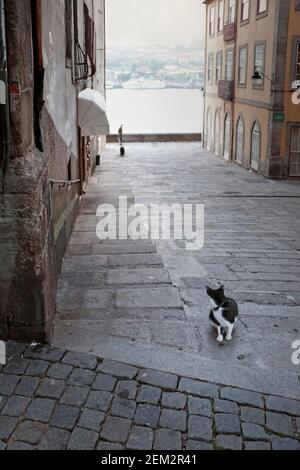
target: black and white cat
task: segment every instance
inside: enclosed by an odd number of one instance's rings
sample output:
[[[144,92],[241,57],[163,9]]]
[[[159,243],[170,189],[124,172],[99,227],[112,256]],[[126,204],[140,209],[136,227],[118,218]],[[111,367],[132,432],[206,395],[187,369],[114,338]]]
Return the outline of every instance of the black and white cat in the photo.
[[[218,331],[218,335],[217,342],[223,342],[224,338],[224,334],[226,333],[226,340],[231,342],[232,338],[232,334],[238,320],[239,311],[237,302],[234,300],[226,297],[224,291],[224,286],[222,286],[216,290],[206,287],[207,293],[211,300],[212,305],[213,309],[211,310],[209,318],[213,325]]]

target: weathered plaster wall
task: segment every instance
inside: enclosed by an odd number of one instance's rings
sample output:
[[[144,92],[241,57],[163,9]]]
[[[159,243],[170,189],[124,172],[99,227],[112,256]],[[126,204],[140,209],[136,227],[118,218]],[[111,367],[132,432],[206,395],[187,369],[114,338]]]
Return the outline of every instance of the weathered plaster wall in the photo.
[[[55,271],[52,254],[53,244],[53,230],[51,224],[51,204],[48,180],[47,155],[36,150],[33,137],[33,71],[31,34],[31,15],[30,0],[17,1],[12,0],[6,3],[6,11],[8,46],[8,59],[11,117],[10,115],[12,144],[10,148],[10,159],[5,177],[1,173],[1,183],[3,190],[1,197],[1,219],[0,310],[0,337],[5,338],[46,340],[50,336],[51,323],[55,302]]]
[[[5,177],[0,168],[0,184],[3,191],[0,196],[0,337],[28,341],[48,341],[51,336],[53,319],[55,311],[57,281],[61,263],[78,211],[80,199],[78,185],[61,188],[57,185],[51,187],[49,179],[67,180],[69,158],[72,164],[72,179],[79,179],[79,149],[77,121],[77,93],[81,88],[95,84],[104,89],[104,54],[100,60],[96,75],[86,83],[74,84],[72,80],[72,71],[65,59],[65,12],[63,0],[41,0],[42,12],[42,55],[44,72],[43,105],[39,121],[42,144],[41,152],[36,148],[34,130],[34,99],[35,88],[34,67],[34,51],[32,29],[31,0],[8,0],[6,4],[11,120],[11,136],[10,157]],[[83,9],[83,0],[78,0],[79,39],[84,48]],[[91,143],[93,168],[100,141],[103,146],[104,139],[94,137]],[[92,13],[93,0],[86,0]],[[102,0],[95,0],[95,5],[103,5]]]
[[[45,71],[44,92],[45,106],[52,119],[57,131],[73,155],[77,157],[77,126],[76,122],[77,114],[76,98],[77,94],[76,89],[72,83],[72,70],[66,66],[65,21],[65,5],[64,0],[43,0],[42,4],[43,20],[43,59]]]
[[[44,84],[44,106],[42,116],[42,122],[44,150],[48,155],[48,166],[49,178],[55,180],[68,180],[68,163],[71,158],[71,179],[76,180],[80,177],[79,170],[78,135],[77,120],[77,97],[78,91],[72,79],[72,68],[67,66],[66,57],[65,12],[65,0],[43,0],[42,4],[43,58],[43,64],[45,69]],[[55,184],[51,190],[52,214],[56,256],[56,265],[59,273],[61,264],[79,207],[79,184],[70,187],[66,186],[62,188]],[[79,24],[83,23],[83,2],[77,2],[82,4],[82,13],[79,17]]]

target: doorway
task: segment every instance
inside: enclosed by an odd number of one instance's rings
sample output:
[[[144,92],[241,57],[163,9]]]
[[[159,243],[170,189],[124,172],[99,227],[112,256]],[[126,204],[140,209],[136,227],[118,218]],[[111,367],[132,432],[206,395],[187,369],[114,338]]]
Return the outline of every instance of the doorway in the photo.
[[[226,114],[224,126],[224,152],[223,157],[224,155],[225,160],[229,161],[230,157],[230,150],[231,130],[231,126],[229,114]]]

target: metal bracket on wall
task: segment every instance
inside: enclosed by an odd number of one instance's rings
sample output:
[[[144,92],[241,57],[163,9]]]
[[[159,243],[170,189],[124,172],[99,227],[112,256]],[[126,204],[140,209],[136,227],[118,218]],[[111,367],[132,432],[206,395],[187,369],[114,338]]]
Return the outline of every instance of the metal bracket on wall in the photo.
[[[71,180],[73,181],[65,180],[54,180],[50,179],[49,182],[49,183],[51,186],[52,189],[56,184],[58,187],[58,189],[62,189],[66,187],[66,186],[68,187],[72,186],[81,182],[78,178],[78,180]]]

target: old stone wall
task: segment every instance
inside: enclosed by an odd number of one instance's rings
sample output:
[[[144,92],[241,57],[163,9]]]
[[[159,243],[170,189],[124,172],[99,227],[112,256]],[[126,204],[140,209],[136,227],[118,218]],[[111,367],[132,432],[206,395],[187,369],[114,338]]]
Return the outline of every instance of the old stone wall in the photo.
[[[46,340],[49,336],[55,301],[55,277],[54,260],[52,255],[53,243],[53,228],[51,224],[51,203],[48,179],[47,155],[40,152],[35,148],[33,134],[33,99],[34,87],[32,49],[31,30],[31,8],[29,0],[19,2],[13,0],[6,3],[6,18],[8,45],[8,59],[10,102],[11,141],[10,150],[10,158],[5,175],[1,172],[1,185],[3,189],[1,196],[1,223],[0,306],[0,337],[5,338]]]
[[[93,85],[93,80],[97,79],[99,87],[104,88],[104,70],[101,60],[97,77],[75,85],[73,78],[73,70],[66,62],[65,4],[64,0],[21,0],[10,0],[5,2],[5,11],[7,32],[10,105],[10,124],[11,140],[9,160],[6,170],[0,168],[0,183],[2,190],[0,204],[0,338],[44,342],[50,339],[55,311],[57,282],[62,260],[77,216],[80,203],[80,187],[78,183],[71,185],[50,184],[50,180],[78,180],[80,176],[80,162],[77,120],[77,93],[85,87]],[[36,46],[32,32],[35,27],[39,28],[41,54],[38,72],[42,70],[43,80],[41,88],[41,111],[37,114],[36,97]],[[84,29],[83,0],[78,0],[78,13],[79,38],[84,48]],[[95,137],[91,139],[91,173],[95,165],[96,156],[99,151],[99,139]],[[103,5],[102,0],[87,0],[87,5],[92,15]],[[38,19],[32,13],[32,4],[40,8]],[[37,123],[39,123],[40,143],[37,138]],[[34,24],[36,20],[40,21],[39,25]]]
[[[123,139],[125,144],[135,142],[188,142],[201,141],[203,136],[199,133],[193,133],[191,134],[126,134]],[[107,143],[118,143],[119,139],[118,135],[114,134],[110,134],[112,135],[107,136]]]

